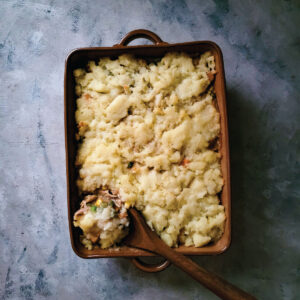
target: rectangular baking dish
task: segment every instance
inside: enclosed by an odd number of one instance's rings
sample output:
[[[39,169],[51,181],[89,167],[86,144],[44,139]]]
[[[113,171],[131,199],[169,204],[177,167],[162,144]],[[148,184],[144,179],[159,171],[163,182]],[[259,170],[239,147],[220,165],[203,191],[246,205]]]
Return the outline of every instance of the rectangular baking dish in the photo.
[[[220,138],[221,167],[224,180],[224,186],[220,195],[220,199],[225,208],[226,220],[224,232],[223,236],[217,243],[198,248],[194,247],[179,246],[175,250],[185,255],[214,255],[222,253],[229,247],[231,239],[231,209],[230,186],[230,174],[229,153],[228,132],[225,89],[225,79],[222,54],[220,49],[215,43],[208,41],[200,41],[171,44],[164,42],[154,33],[146,30],[136,30],[127,34],[120,43],[112,47],[94,47],[77,49],[71,52],[68,56],[65,63],[64,94],[65,128],[66,163],[67,183],[68,213],[70,237],[73,250],[79,256],[83,258],[122,257],[133,257],[152,256],[155,254],[142,250],[125,246],[121,246],[117,248],[88,250],[79,242],[80,229],[73,226],[73,215],[79,206],[80,202],[76,184],[77,172],[75,167],[75,163],[77,148],[77,143],[75,138],[76,128],[75,114],[76,108],[75,82],[73,74],[74,70],[80,67],[85,67],[88,61],[92,60],[96,61],[103,57],[116,57],[122,54],[127,53],[143,58],[148,58],[161,57],[168,52],[185,52],[192,56],[202,53],[206,51],[211,51],[215,58],[216,68],[217,73],[215,77],[214,85],[216,96],[216,105],[220,114],[220,123],[221,127]],[[153,45],[131,46],[127,46],[128,43],[137,38],[145,38],[155,43]]]

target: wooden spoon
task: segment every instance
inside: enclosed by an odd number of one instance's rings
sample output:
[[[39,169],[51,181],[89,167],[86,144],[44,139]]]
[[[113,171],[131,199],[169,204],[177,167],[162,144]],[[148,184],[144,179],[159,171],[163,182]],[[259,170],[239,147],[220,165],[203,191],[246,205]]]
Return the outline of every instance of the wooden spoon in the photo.
[[[128,209],[131,220],[131,231],[127,238],[123,241],[126,245],[150,251],[160,255],[167,259],[188,274],[197,281],[203,285],[222,299],[235,300],[247,299],[248,300],[255,300],[256,298],[238,288],[216,275],[199,266],[194,262],[180,253],[176,252],[162,241],[155,232],[150,229],[139,212],[133,208]]]

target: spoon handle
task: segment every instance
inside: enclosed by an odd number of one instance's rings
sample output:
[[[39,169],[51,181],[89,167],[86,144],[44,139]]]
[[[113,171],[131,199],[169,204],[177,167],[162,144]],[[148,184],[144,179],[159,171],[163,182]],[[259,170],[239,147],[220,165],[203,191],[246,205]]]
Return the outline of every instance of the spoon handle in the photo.
[[[222,299],[229,300],[243,300],[241,299],[250,300],[255,300],[256,298],[233,285],[218,276],[214,274],[209,272],[203,268],[198,265],[190,259],[186,257],[180,253],[176,252],[169,247],[162,241],[160,240],[159,246],[157,242],[155,252],[161,255],[170,261],[175,265],[184,271],[197,281],[203,285],[214,293]]]
[[[135,247],[153,252],[162,256],[184,271],[197,281],[213,292],[222,299],[227,300],[256,300],[256,298],[214,274],[209,272],[191,260],[180,253],[176,252],[161,240],[155,232],[150,229],[138,211],[130,207],[129,212],[134,230],[126,239],[126,244]]]

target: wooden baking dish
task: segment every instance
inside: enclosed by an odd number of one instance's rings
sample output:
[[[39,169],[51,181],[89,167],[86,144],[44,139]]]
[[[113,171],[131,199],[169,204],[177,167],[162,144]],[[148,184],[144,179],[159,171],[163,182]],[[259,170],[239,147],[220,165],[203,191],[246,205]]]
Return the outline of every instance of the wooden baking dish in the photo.
[[[75,115],[76,106],[75,83],[73,73],[74,69],[81,67],[85,67],[87,62],[91,60],[99,60],[100,57],[116,57],[124,53],[129,53],[139,57],[146,58],[162,57],[166,52],[184,52],[193,56],[209,50],[214,54],[217,72],[214,83],[218,108],[220,113],[221,131],[220,141],[221,165],[224,181],[224,186],[220,196],[221,201],[225,208],[226,219],[225,230],[223,236],[217,243],[208,245],[200,248],[180,246],[175,250],[186,255],[214,255],[222,253],[229,247],[231,238],[231,214],[229,153],[227,120],[225,90],[225,81],[222,54],[220,49],[215,43],[208,41],[201,41],[173,44],[169,44],[162,41],[155,33],[145,30],[136,30],[127,34],[120,43],[112,47],[104,47],[82,48],[72,51],[68,56],[65,63],[64,97],[65,113],[65,137],[67,178],[68,210],[69,226],[72,248],[77,255],[83,258],[122,257],[131,257],[154,256],[149,252],[124,246],[118,248],[86,250],[79,241],[80,229],[73,227],[73,213],[78,209],[80,201],[76,185],[77,171],[75,167],[75,161],[77,149],[77,143],[75,139],[76,128]],[[155,45],[127,46],[128,43],[137,38],[145,38],[152,41]]]

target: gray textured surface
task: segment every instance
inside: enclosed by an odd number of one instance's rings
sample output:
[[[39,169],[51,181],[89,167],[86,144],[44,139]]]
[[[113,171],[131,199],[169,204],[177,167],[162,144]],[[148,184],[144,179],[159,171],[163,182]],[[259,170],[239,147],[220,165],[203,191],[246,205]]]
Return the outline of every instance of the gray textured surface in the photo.
[[[197,262],[262,299],[300,299],[299,188],[299,130],[300,8],[299,1],[227,1],[108,1],[0,1],[0,123],[1,129],[0,166],[1,170],[0,189],[0,299],[144,299],[217,299],[212,294],[173,267],[159,274],[146,274],[139,271],[126,259],[82,260],[72,252],[68,236],[63,125],[63,83],[64,59],[71,49],[85,46],[114,45],[128,31],[138,28],[146,28],[158,33],[167,42],[208,39],[217,42],[223,50],[227,80],[232,165],[233,241],[230,249],[223,255],[216,257],[197,257]]]

